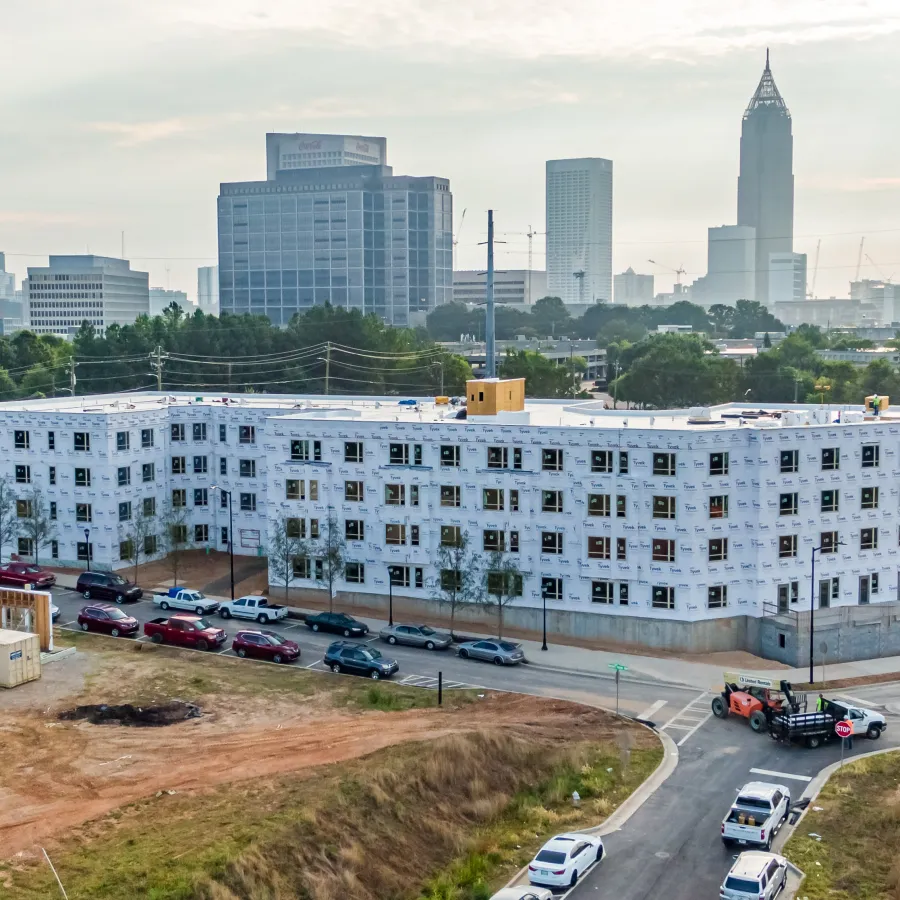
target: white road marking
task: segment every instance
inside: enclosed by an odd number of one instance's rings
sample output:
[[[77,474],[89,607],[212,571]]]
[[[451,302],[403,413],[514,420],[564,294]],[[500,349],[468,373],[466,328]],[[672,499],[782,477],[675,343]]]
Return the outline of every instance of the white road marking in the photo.
[[[222,655],[228,653],[229,653],[231,648],[227,647],[217,652],[218,655]]]
[[[369,644],[373,643],[381,639],[377,636],[366,640],[364,643]]]
[[[64,623],[57,627],[68,628],[78,624],[77,619],[69,622]]]
[[[701,708],[695,708],[695,704],[697,704],[709,695],[708,691],[704,691],[689,703],[667,723],[661,729],[677,728],[687,732],[677,743],[678,747],[682,746],[691,736],[711,718],[713,714],[711,709],[699,720],[693,717],[701,713]],[[687,724],[678,724],[677,719],[683,719]],[[691,713],[694,715],[685,715]]]
[[[856,705],[865,708],[868,703],[875,705],[880,705],[876,702],[871,700],[867,701],[856,698],[846,694],[841,693],[834,696],[840,699],[847,700]]]
[[[311,669],[323,663],[323,660],[317,660],[310,664],[305,666],[306,669]]]
[[[648,720],[668,702],[665,700],[658,700],[636,716],[637,719]]]
[[[786,778],[806,782],[810,782],[813,778],[805,776],[757,768],[752,768],[748,771],[755,774],[766,775],[781,778]]]

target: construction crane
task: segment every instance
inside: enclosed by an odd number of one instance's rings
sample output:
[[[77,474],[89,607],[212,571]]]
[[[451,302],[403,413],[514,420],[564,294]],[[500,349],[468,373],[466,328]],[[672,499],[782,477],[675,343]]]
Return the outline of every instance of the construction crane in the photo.
[[[882,280],[886,285],[892,283],[893,275],[889,277],[885,277],[883,272],[879,266],[875,262],[870,255],[866,254],[866,258],[872,265],[881,276]]]
[[[533,264],[533,237],[539,235],[545,235],[546,233],[534,231],[530,224],[526,235],[528,239],[528,258],[527,281],[527,288],[526,305],[532,305],[532,291],[531,284]]]
[[[457,267],[457,246],[459,242],[459,235],[463,226],[467,210],[468,209],[464,207],[459,224],[456,230],[456,235],[452,241],[452,256],[453,270],[455,271]]]
[[[812,300],[815,296],[815,288],[820,255],[821,237],[817,242],[811,285],[807,295]]]
[[[860,272],[863,255],[865,236],[863,236],[860,242],[857,262],[854,281],[858,282],[860,277]]]
[[[686,272],[682,265],[677,268],[673,268],[669,266],[663,265],[649,258],[648,262],[661,268],[674,273],[676,276],[676,283],[680,288],[681,284],[681,276],[687,273]]]

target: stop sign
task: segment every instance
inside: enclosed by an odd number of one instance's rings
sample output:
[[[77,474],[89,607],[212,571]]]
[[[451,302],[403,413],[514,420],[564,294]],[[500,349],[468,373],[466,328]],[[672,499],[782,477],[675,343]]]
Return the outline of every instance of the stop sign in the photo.
[[[847,738],[851,736],[853,732],[852,724],[847,721],[837,721],[835,724],[835,731],[838,736],[842,738]]]

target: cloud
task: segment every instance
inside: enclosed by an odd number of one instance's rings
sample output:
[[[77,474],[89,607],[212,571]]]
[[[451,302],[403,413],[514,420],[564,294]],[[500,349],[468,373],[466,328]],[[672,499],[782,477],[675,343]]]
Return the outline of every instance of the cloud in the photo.
[[[88,130],[115,135],[120,139],[115,142],[118,147],[132,147],[165,139],[182,134],[192,129],[192,123],[184,119],[174,118],[170,119],[132,123],[118,122],[99,122],[88,124]]]
[[[33,210],[0,210],[0,224],[27,225],[83,225],[87,223],[97,221],[96,217],[79,214],[52,212],[45,212]]]

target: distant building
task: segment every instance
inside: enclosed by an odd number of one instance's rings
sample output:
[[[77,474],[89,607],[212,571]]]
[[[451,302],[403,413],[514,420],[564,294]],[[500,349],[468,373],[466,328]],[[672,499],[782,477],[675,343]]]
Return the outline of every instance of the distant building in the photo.
[[[790,113],[774,82],[767,52],[765,69],[758,86],[743,116],[740,146],[740,172],[738,180],[738,225],[755,229],[755,292],[745,297],[766,304],[769,300],[769,262],[771,254],[790,254],[793,250],[794,177],[792,170],[792,125]]]
[[[219,273],[218,266],[205,266],[198,268],[198,289],[197,296],[199,309],[208,315],[219,316]]]
[[[266,137],[267,165],[267,181],[275,180],[277,172],[285,170],[367,165],[382,166],[387,165],[386,150],[386,138],[380,137],[300,133],[268,133]]]
[[[678,302],[691,302],[700,303],[701,301],[694,296],[694,287],[703,279],[699,279],[692,285],[683,285],[676,283],[671,292],[663,292],[657,293],[653,299],[653,305],[660,306],[669,306]]]
[[[859,301],[842,298],[817,299],[783,302],[774,305],[769,311],[787,326],[797,326],[801,324],[815,325],[825,329],[838,328],[852,328],[867,323],[873,325],[879,324],[876,317],[881,315],[881,309],[872,304],[864,304]]]
[[[186,313],[191,314],[195,308],[193,304],[188,301],[187,294],[182,291],[154,287],[149,290],[149,316],[159,316],[174,302],[183,309]]]
[[[5,254],[0,251],[0,317],[3,321],[3,334],[9,334],[23,327],[24,309],[21,297],[21,292],[16,290],[16,281],[14,273],[5,271]]]
[[[494,294],[496,303],[506,305],[529,306],[539,299],[547,295],[547,275],[546,271],[530,270],[507,270],[496,273]],[[453,301],[471,304],[484,304],[486,300],[486,273],[475,270],[464,270],[453,273]]]
[[[851,300],[856,300],[862,303],[871,305],[879,310],[879,321],[868,323],[874,325],[889,326],[900,321],[900,286],[887,281],[865,279],[860,281],[851,282],[850,289]]]
[[[653,303],[654,291],[654,276],[635,273],[636,272],[630,267],[623,273],[614,276],[614,302],[618,305],[638,306]]]
[[[133,324],[138,316],[149,314],[149,273],[131,270],[129,260],[86,255],[50,256],[48,267],[28,267],[28,276],[22,284],[28,312],[29,328],[39,334],[73,335],[86,320],[102,333],[111,324],[126,325]]]
[[[692,287],[693,302],[709,307],[716,304],[734,305],[739,299],[752,300],[755,296],[755,277],[756,257],[755,232],[753,228],[745,226],[725,226],[708,228],[708,252],[707,275],[695,281]]]
[[[546,218],[548,290],[550,295],[559,297],[567,304],[587,305],[612,299],[612,220],[613,164],[611,160],[599,158],[548,160],[546,166]]]
[[[807,254],[791,253],[771,253],[769,259],[769,269],[768,282],[769,286],[768,303],[769,308],[775,303],[790,301],[806,300],[807,273]]]

